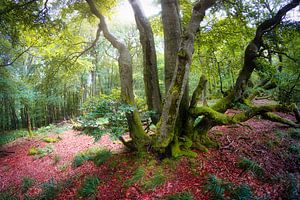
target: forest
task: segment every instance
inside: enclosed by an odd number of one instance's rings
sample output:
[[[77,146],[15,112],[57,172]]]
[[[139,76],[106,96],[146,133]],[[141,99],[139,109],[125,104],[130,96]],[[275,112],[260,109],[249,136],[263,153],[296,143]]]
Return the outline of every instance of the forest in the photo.
[[[236,200],[265,199],[300,199],[300,0],[70,0],[1,0],[0,8],[0,200],[13,199],[161,199],[178,200],[209,199],[217,200],[228,199]]]

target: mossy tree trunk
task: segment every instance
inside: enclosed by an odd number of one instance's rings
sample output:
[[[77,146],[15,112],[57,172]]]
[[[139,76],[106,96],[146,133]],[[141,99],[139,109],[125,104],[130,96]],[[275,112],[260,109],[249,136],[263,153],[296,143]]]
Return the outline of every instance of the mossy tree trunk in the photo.
[[[183,95],[184,95],[188,82],[189,73],[192,56],[194,49],[194,43],[195,35],[199,28],[200,23],[203,19],[205,15],[206,10],[214,4],[215,0],[206,0],[204,1],[198,1],[193,8],[192,16],[183,34],[179,49],[176,56],[177,61],[174,69],[174,73],[170,87],[167,93],[163,107],[162,114],[159,122],[157,125],[157,136],[154,143],[154,148],[159,151],[164,152],[167,147],[174,141],[175,146],[178,135],[174,138],[177,127],[176,126],[176,122],[178,115]],[[164,29],[168,29],[168,27],[164,27]],[[166,15],[169,13],[162,13]]]
[[[244,99],[244,91],[246,86],[255,67],[256,67],[255,62],[263,43],[262,37],[266,32],[271,30],[278,24],[279,24],[283,16],[290,10],[299,4],[299,0],[294,0],[279,10],[275,16],[265,21],[260,25],[258,27],[255,38],[250,42],[245,51],[244,65],[240,72],[233,91],[214,105],[210,107],[205,106],[199,107],[197,105],[206,82],[204,77],[201,77],[198,86],[194,92],[191,102],[188,120],[185,127],[185,134],[179,138],[174,137],[171,132],[169,136],[174,138],[171,144],[171,152],[174,157],[183,155],[194,156],[194,154],[188,150],[191,148],[196,148],[207,152],[207,147],[215,147],[219,144],[208,137],[208,131],[213,127],[217,125],[223,125],[240,123],[249,119],[256,115],[261,115],[269,120],[279,122],[293,127],[297,127],[299,126],[292,121],[282,118],[271,112],[284,109],[291,111],[295,108],[293,107],[279,105],[277,106],[266,106],[256,107],[252,105],[250,99]],[[236,101],[240,101],[248,106],[248,110],[232,117],[230,117],[225,114],[226,110],[232,107]],[[186,52],[180,50],[178,58],[178,68],[180,71],[180,65],[190,58]],[[169,90],[177,95],[181,91],[179,86],[183,87],[184,81],[178,81],[175,79],[174,85],[171,85],[176,88]],[[182,79],[184,76],[177,71],[177,74],[180,74]],[[253,95],[249,98],[252,98],[256,95]],[[165,142],[164,146],[169,142]],[[160,133],[160,136],[165,134]]]

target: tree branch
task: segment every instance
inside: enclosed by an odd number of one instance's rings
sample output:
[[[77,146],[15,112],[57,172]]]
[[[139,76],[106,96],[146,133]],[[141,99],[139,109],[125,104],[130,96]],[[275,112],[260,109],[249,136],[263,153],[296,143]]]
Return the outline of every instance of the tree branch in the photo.
[[[0,64],[0,67],[4,67],[9,66],[13,64],[15,63],[13,62],[16,62],[24,53],[28,52],[33,45],[32,45],[27,48],[22,52],[15,57],[11,62],[4,64]]]

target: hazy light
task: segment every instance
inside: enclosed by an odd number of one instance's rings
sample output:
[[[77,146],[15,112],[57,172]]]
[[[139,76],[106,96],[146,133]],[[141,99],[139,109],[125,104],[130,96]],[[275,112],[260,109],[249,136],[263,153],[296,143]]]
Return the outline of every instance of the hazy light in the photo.
[[[135,23],[134,14],[130,4],[127,0],[123,1],[115,8],[115,13],[113,16],[111,21],[113,22],[122,23]],[[140,0],[140,2],[142,6],[142,8],[146,16],[149,17],[155,15],[159,13],[161,9],[160,10],[160,5],[156,4],[155,4],[153,0]]]

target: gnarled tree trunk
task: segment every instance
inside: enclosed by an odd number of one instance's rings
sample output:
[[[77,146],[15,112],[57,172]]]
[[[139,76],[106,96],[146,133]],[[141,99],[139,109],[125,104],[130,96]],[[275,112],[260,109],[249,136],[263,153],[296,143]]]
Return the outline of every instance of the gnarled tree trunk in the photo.
[[[162,113],[161,118],[157,126],[157,134],[156,143],[153,145],[156,149],[164,151],[167,146],[173,141],[174,137],[176,120],[178,115],[178,113],[182,98],[184,94],[188,81],[190,67],[192,56],[194,49],[194,41],[195,35],[199,27],[200,23],[203,19],[205,15],[205,11],[213,5],[215,1],[213,0],[203,0],[205,1],[200,1],[195,4],[191,18],[189,23],[186,29],[186,31],[183,35],[179,50],[176,57],[177,58],[176,65],[174,71],[174,75],[169,89],[166,96],[165,102]]]

